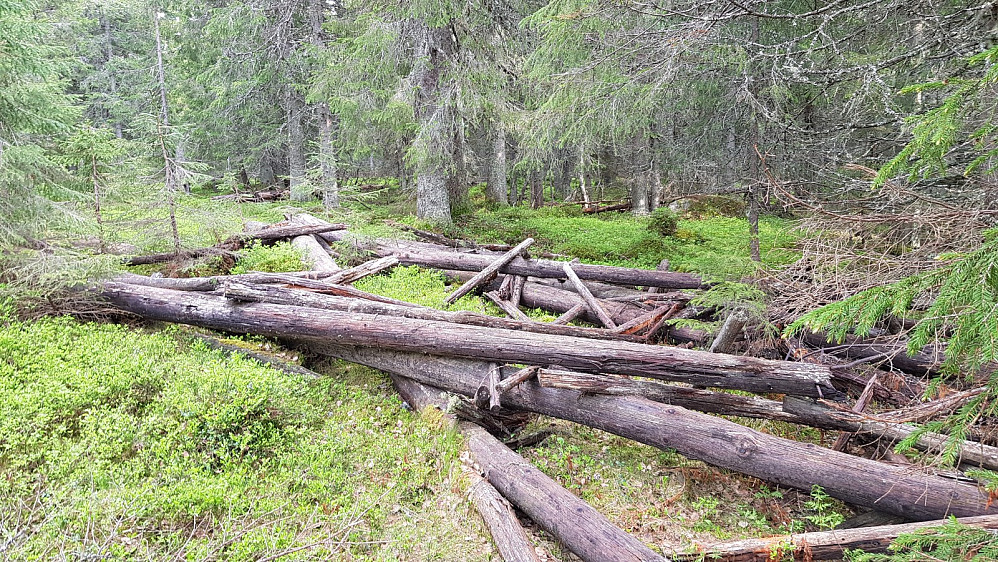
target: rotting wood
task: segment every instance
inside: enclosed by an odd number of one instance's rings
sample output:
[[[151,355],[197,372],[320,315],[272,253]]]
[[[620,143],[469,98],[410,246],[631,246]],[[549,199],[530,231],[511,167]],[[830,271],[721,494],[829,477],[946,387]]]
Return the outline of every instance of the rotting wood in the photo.
[[[907,355],[907,347],[905,343],[891,342],[880,342],[855,336],[847,336],[843,343],[829,342],[824,335],[812,332],[805,332],[800,335],[802,341],[810,346],[821,349],[829,349],[834,348],[836,353],[840,353],[850,359],[860,359],[876,357],[882,358],[885,366],[896,368],[915,375],[922,375],[936,372],[944,357],[941,349],[929,347],[912,356]]]
[[[856,413],[862,413],[868,405],[873,395],[874,386],[877,382],[877,376],[875,373],[870,379],[851,410]],[[844,450],[850,439],[853,434],[849,432],[842,432],[837,438],[831,448],[836,451],[840,451]]]
[[[467,439],[469,449],[484,477],[507,499],[584,561],[597,562],[668,561],[635,538],[615,526],[596,510],[536,468],[528,461],[481,428],[468,422],[459,422],[458,427]],[[438,395],[441,390],[423,387],[412,391],[404,388],[415,385],[396,372],[393,381],[404,397],[412,396],[411,406],[419,409],[440,403],[426,401],[426,397]]]
[[[631,334],[636,334],[658,322],[663,316],[667,314],[672,307],[670,304],[665,306],[661,306],[650,312],[642,316],[637,317],[626,323],[618,326],[611,331],[616,333]]]
[[[444,299],[444,302],[449,305],[453,304],[459,299],[484,283],[488,283],[496,277],[500,268],[506,266],[509,262],[518,257],[530,247],[535,241],[531,238],[527,238],[515,247],[501,256]]]
[[[423,320],[263,303],[233,304],[221,297],[106,281],[99,294],[120,309],[152,319],[198,325],[215,329],[291,338],[301,337],[324,338],[344,344],[367,345],[402,351],[412,351],[501,362],[519,362],[531,364],[558,364],[575,370],[633,375],[700,385],[768,393],[772,392],[813,397],[830,397],[840,395],[829,383],[831,372],[824,366],[717,354],[687,349],[653,346],[621,341],[596,347],[588,339]]]
[[[772,483],[809,491],[814,484],[822,486],[828,494],[846,502],[902,516],[910,520],[938,519],[947,515],[969,516],[998,514],[998,504],[989,504],[987,494],[976,486],[921,472],[914,468],[894,466],[766,434],[720,418],[632,396],[611,396],[540,387],[536,381],[527,381],[503,396],[506,406],[576,422],[666,450],[674,450],[687,457],[753,476]],[[312,351],[399,374],[467,396],[473,395],[488,368],[488,363],[466,359],[448,358],[303,340]]]
[[[601,329],[571,326],[553,326],[549,324],[531,321],[521,321],[499,318],[469,311],[442,311],[409,303],[399,304],[327,294],[318,291],[291,289],[269,285],[244,283],[238,280],[223,282],[223,292],[228,297],[246,301],[354,312],[404,317],[489,327],[586,338],[637,342],[641,339],[633,336],[613,334]]]
[[[921,531],[946,524],[947,520],[911,523],[806,533],[734,541],[705,546],[690,554],[675,553],[670,556],[674,562],[691,562],[703,560],[715,560],[719,562],[768,562],[774,560],[784,560],[790,555],[796,560],[842,560],[846,549],[860,549],[868,553],[886,553],[889,546],[898,536]],[[998,515],[958,518],[961,524],[992,530],[998,529]]]
[[[515,307],[519,307],[522,297],[523,288],[526,282],[527,278],[521,275],[518,275],[513,277],[511,289],[509,298],[507,300]]]
[[[563,265],[563,270],[566,276],[575,288],[577,293],[581,296],[589,309],[599,320],[604,327],[611,330],[616,328],[616,324],[611,318],[592,294],[585,286],[573,269],[573,264],[566,261]]]
[[[477,408],[487,411],[493,411],[498,410],[501,406],[500,394],[497,389],[500,379],[500,369],[498,365],[493,364],[489,370],[475,394],[474,399],[474,403]]]

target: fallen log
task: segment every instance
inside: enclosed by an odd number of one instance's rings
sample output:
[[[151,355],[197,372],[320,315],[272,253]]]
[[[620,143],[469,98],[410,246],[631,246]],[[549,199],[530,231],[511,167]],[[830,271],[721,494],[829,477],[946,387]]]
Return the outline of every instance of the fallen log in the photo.
[[[614,322],[596,299],[583,283],[574,270],[573,265],[569,262],[565,262],[562,267],[566,277],[586,304],[587,308],[597,317],[602,325],[606,328],[612,330],[616,328],[616,323]]]
[[[478,477],[477,481],[469,487],[468,496],[488,528],[495,544],[505,562],[540,562],[526,533],[508,502],[486,478]],[[440,400],[441,391],[404,377],[392,376],[393,385],[405,401],[415,410],[421,410],[428,407],[437,407],[446,411],[446,404]],[[458,425],[452,421],[451,426]]]
[[[350,284],[365,277],[377,274],[394,267],[400,262],[393,256],[389,256],[382,258],[369,261],[352,268],[345,270],[339,271],[325,279],[325,283],[336,284]]]
[[[325,272],[336,272],[342,270],[325,249],[320,244],[317,237],[313,235],[304,235],[293,238],[291,242],[292,246],[304,253],[307,261],[311,264],[313,270]]]
[[[656,402],[676,405],[701,412],[804,424],[804,419],[792,413],[785,412],[781,402],[753,396],[746,396],[640,380],[620,376],[596,375],[549,368],[537,370],[537,377],[541,387],[573,390],[586,394],[600,394],[620,396],[640,396]]]
[[[224,281],[222,288],[226,297],[252,302],[260,302],[291,306],[296,306],[412,318],[503,329],[528,331],[537,333],[609,340],[639,342],[640,338],[609,333],[598,329],[572,326],[556,326],[539,322],[510,320],[466,311],[443,311],[414,305],[406,306],[370,300],[359,299],[266,285],[245,283],[238,280]]]
[[[891,342],[879,342],[855,336],[847,336],[844,342],[839,343],[828,341],[824,335],[808,331],[800,334],[801,340],[808,345],[820,349],[834,348],[839,353],[850,359],[881,359],[887,367],[893,367],[912,374],[919,375],[935,373],[944,359],[942,351],[938,349],[928,348],[912,356],[907,355],[906,344]]]
[[[883,438],[893,442],[900,442],[911,436],[918,428],[912,425],[880,420],[870,416],[850,411],[840,410],[808,400],[786,397],[783,403],[783,410],[797,417],[801,423],[815,427],[866,434]],[[955,443],[960,452],[957,463],[985,468],[998,471],[998,448],[973,441],[960,440]],[[928,432],[923,434],[913,443],[914,447],[922,451],[935,452],[943,450],[952,440],[949,435]]]
[[[921,532],[946,524],[949,520],[938,520],[894,525],[889,525],[778,536],[756,539],[747,539],[705,546],[695,553],[673,553],[670,558],[676,562],[692,562],[704,560],[716,560],[720,562],[769,562],[775,560],[784,560],[790,555],[796,560],[843,560],[845,550],[860,549],[868,553],[886,553],[890,545],[899,535]],[[958,518],[960,524],[991,530],[998,530],[998,515]]]
[[[595,348],[589,339],[474,326],[410,318],[391,318],[376,315],[261,303],[233,304],[221,297],[112,282],[106,282],[100,291],[102,296],[120,309],[151,319],[197,325],[221,330],[291,338],[300,337],[324,338],[344,344],[364,345],[450,356],[539,365],[556,364],[583,371],[633,375],[717,387],[768,393],[772,392],[813,397],[832,397],[840,395],[830,384],[830,371],[822,366],[725,355],[686,349],[646,345],[621,341]]]
[[[444,302],[449,305],[453,304],[459,299],[484,283],[487,283],[495,279],[498,273],[499,269],[505,266],[515,258],[520,257],[535,241],[531,238],[527,238],[518,245],[501,256],[478,273],[456,290],[445,298]]]
[[[458,427],[467,440],[468,446],[484,477],[503,495],[530,517],[533,521],[560,541],[570,550],[586,562],[608,562],[667,561],[663,557],[617,527],[597,511],[536,468],[528,461],[481,428],[467,422],[460,422]],[[393,377],[396,388],[401,388],[403,396],[412,396],[412,406],[421,407],[434,403],[426,399],[434,394],[434,389],[409,381],[400,375]],[[414,384],[424,387],[413,392],[405,388]]]
[[[536,381],[525,381],[503,396],[504,405],[583,424],[665,450],[674,450],[687,457],[753,476],[772,483],[808,491],[816,484],[822,486],[828,494],[846,502],[898,515],[910,520],[937,519],[948,516],[998,515],[998,504],[990,504],[987,493],[975,486],[921,472],[912,467],[899,467],[765,434],[720,418],[637,397],[584,394],[575,391],[540,387]],[[473,396],[489,367],[486,362],[340,345],[314,340],[301,340],[312,351],[409,377],[466,396]]]
[[[502,299],[498,292],[494,291],[485,292],[485,296],[495,304],[512,319],[523,322],[531,322],[530,318],[525,314],[515,305],[512,302]]]
[[[223,256],[238,260],[238,255],[230,250],[216,247],[202,248],[182,251],[178,254],[174,252],[127,257],[122,259],[121,264],[129,266],[147,265],[170,262],[179,259],[188,259],[215,256]]]
[[[600,281],[630,285],[653,286],[675,289],[690,289],[703,287],[704,283],[699,276],[691,274],[584,264],[577,264],[572,267],[581,279],[589,281]],[[468,271],[480,271],[488,267],[493,260],[493,256],[469,253],[433,251],[402,251],[395,253],[403,264],[445,269]],[[499,269],[499,273],[528,276],[555,278],[565,278],[565,273],[560,262],[529,259],[518,257]]]

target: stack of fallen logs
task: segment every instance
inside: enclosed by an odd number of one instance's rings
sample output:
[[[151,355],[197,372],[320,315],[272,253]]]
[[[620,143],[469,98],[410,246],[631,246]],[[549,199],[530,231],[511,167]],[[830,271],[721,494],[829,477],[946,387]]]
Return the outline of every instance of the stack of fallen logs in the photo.
[[[272,240],[279,231],[315,257],[317,270],[287,274],[256,273],[202,278],[156,278],[127,274],[103,284],[101,294],[118,309],[150,319],[274,337],[317,353],[377,368],[390,374],[403,397],[417,408],[440,402],[441,391],[464,397],[452,410],[494,431],[509,431],[516,412],[533,412],[586,425],[783,486],[807,490],[818,484],[830,495],[848,503],[914,521],[937,520],[949,515],[971,518],[970,523],[993,528],[998,520],[998,505],[971,480],[916,467],[889,464],[762,433],[709,413],[769,419],[899,441],[911,435],[915,427],[896,421],[906,416],[875,417],[839,404],[850,381],[823,364],[764,359],[648,343],[663,341],[705,343],[703,331],[673,328],[667,320],[691,313],[690,292],[703,286],[697,275],[530,259],[523,255],[533,242],[529,239],[505,252],[461,251],[413,241],[377,241],[370,249],[378,257],[352,269],[340,269],[331,259],[325,244],[343,241],[344,228],[305,215],[243,236]],[[475,424],[459,423],[487,483],[477,484],[473,495],[506,560],[536,560],[511,510],[495,495],[497,491],[584,560],[660,560],[664,558],[618,528]],[[446,301],[480,290],[511,317],[431,309],[358,290],[349,284],[401,263],[448,270],[463,282]],[[998,470],[998,449],[968,440],[962,443],[961,463]],[[865,548],[883,549],[898,528],[861,529]],[[746,547],[717,547],[725,559],[749,559],[769,548],[754,542]],[[542,308],[562,315],[552,323],[536,322],[524,316],[519,307]],[[949,436],[928,434],[918,436],[918,446],[931,451]],[[795,537],[801,553],[821,538]],[[568,325],[575,318],[589,320],[602,328]],[[831,540],[849,544],[848,531],[836,531]],[[734,389],[767,396],[748,396],[709,389]],[[834,543],[821,553],[842,552]]]

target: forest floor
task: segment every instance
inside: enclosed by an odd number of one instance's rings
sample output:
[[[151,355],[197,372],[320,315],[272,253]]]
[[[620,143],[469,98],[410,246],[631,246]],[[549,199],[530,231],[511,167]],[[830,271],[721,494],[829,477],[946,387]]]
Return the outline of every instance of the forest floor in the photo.
[[[239,339],[238,345],[274,354],[322,374],[318,379],[284,373],[241,356],[208,349],[188,327],[86,323],[64,317],[17,321],[9,304],[0,312],[0,559],[155,560],[499,560],[487,533],[464,494],[469,480],[459,435],[444,429],[439,416],[409,412],[382,373],[335,360],[314,361],[259,338]],[[831,527],[848,511],[816,490],[811,495],[767,486],[763,482],[571,423],[539,417],[527,430],[552,430],[552,437],[519,453],[622,527],[661,552],[690,548],[696,543]],[[521,209],[486,210],[462,217],[445,233],[484,242],[515,243],[527,235],[538,239],[537,250],[560,253],[594,263],[651,267],[668,257],[674,269],[732,281],[753,274],[745,220],[705,210],[682,220],[675,236],[664,238],[647,230],[647,221],[626,214],[582,215],[576,206]],[[285,204],[229,204],[196,196],[182,199],[177,218],[187,246],[209,245],[241,230],[245,220],[275,221],[299,208]],[[435,307],[451,289],[442,274],[404,267],[357,283],[360,289]],[[120,206],[106,210],[110,242],[133,245],[140,253],[168,250],[163,208],[144,212]],[[310,206],[306,211],[351,225],[361,235],[412,237],[383,221],[415,222],[396,209],[379,204],[376,193],[357,206],[330,215]],[[765,267],[777,267],[794,259],[794,222],[778,218],[763,218],[761,236]],[[247,270],[301,270],[300,257],[286,247],[246,249],[237,267]],[[774,422],[736,420],[777,435],[829,444],[833,436]],[[538,530],[531,530],[539,552],[549,560],[572,560],[572,556]],[[470,295],[455,307],[500,315],[492,304]],[[51,239],[71,242],[94,233],[53,231]],[[183,274],[208,274],[215,265],[202,262]],[[553,318],[533,310],[537,319]]]

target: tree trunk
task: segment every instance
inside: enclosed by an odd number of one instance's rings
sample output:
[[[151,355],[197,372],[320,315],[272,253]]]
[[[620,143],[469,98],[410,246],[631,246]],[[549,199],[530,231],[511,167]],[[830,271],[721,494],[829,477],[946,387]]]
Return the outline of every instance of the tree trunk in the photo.
[[[699,386],[726,388],[765,393],[779,393],[811,397],[834,397],[840,395],[829,383],[831,374],[827,367],[806,363],[796,363],[716,354],[700,351],[624,342],[606,343],[598,348],[588,339],[480,327],[406,318],[388,318],[375,315],[254,303],[236,306],[221,297],[109,282],[104,285],[102,295],[121,309],[152,319],[198,325],[215,329],[278,337],[326,339],[349,345],[366,345],[406,351],[539,365],[558,365],[586,372],[625,374],[687,383]]]
[[[540,170],[535,170],[530,172],[529,176],[531,208],[536,210],[544,206],[542,174]]]
[[[500,205],[504,206],[509,204],[506,147],[506,134],[500,122],[495,122],[492,137],[492,144],[491,159],[487,181],[486,194],[489,200]]]
[[[337,164],[337,158],[333,142],[335,120],[327,104],[323,103],[319,105],[319,118],[320,122],[319,137],[319,160],[321,175],[320,191],[322,195],[323,206],[327,209],[338,208],[340,204]]]
[[[415,115],[419,125],[419,136],[422,140],[421,151],[426,153],[421,156],[416,178],[417,215],[420,219],[442,223],[452,223],[450,195],[448,188],[449,160],[453,153],[452,115],[443,98],[441,75],[446,68],[455,48],[450,28],[431,28],[423,22],[417,22],[419,36],[416,52],[417,62],[412,71],[413,84],[417,89]]]
[[[828,494],[843,501],[916,520],[938,519],[948,515],[965,516],[998,515],[998,504],[989,505],[987,493],[972,485],[920,472],[909,467],[898,467],[766,434],[717,417],[690,411],[675,405],[660,404],[640,397],[594,395],[559,389],[543,388],[535,381],[526,381],[503,395],[503,405],[575,422],[638,441],[665,450],[673,450],[687,457],[753,476],[772,483],[808,491],[816,484],[822,486]],[[326,344],[312,340],[307,346],[315,351],[404,376],[468,396],[473,396],[492,365],[486,362]]]
[[[292,201],[302,202],[311,200],[312,196],[307,184],[306,175],[306,164],[304,152],[304,133],[302,125],[303,103],[291,86],[287,86],[285,93],[286,115],[286,121],[288,129],[288,157],[290,197]]]

